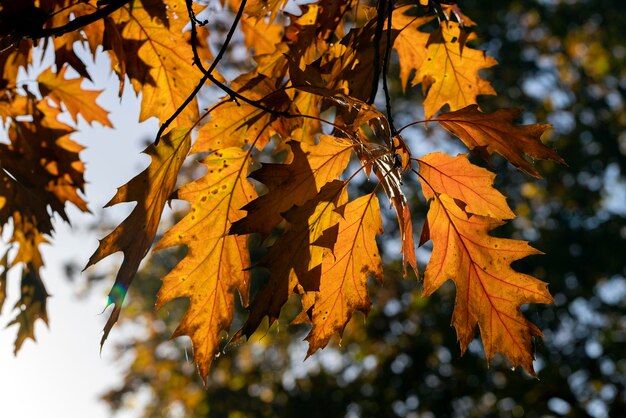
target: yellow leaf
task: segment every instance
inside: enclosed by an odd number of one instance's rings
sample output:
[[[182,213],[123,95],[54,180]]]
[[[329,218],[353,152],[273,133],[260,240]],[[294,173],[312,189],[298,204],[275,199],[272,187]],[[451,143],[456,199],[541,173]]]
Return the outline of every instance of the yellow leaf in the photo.
[[[418,160],[419,164],[419,174],[422,179],[423,193],[427,200],[434,198],[435,194],[445,194],[466,204],[464,209],[467,213],[487,216],[498,219],[512,219],[516,216],[510,209],[506,201],[506,197],[493,187],[493,182],[496,174],[470,163],[464,155],[453,157],[439,152],[426,155]]]
[[[417,71],[426,59],[427,53],[426,47],[430,35],[417,29],[434,19],[429,16],[424,17],[408,16],[402,13],[413,7],[411,6],[395,9],[392,21],[392,29],[397,31],[393,44],[393,48],[397,51],[399,56],[400,76],[401,84],[404,91],[409,81],[409,77],[413,71]],[[411,80],[412,86],[420,82],[415,77]]]
[[[238,103],[225,98],[210,110],[211,119],[199,129],[198,136],[192,148],[192,153],[205,152],[231,147],[243,147],[249,144],[253,144],[259,149],[263,149],[275,133],[286,133],[285,125],[286,121],[256,106],[244,102]],[[283,111],[289,108],[290,100],[283,90],[278,90],[273,81],[264,75],[254,74],[241,76],[232,83],[233,88],[251,100],[258,100],[261,104],[278,111]]]
[[[374,193],[361,197],[339,208],[343,216],[339,223],[337,238],[333,251],[328,251],[323,258],[319,290],[313,307],[312,318],[313,327],[306,338],[309,342],[308,356],[326,345],[333,335],[342,332],[354,312],[358,310],[367,314],[371,304],[367,290],[367,277],[371,275],[381,281],[383,277],[381,261],[376,242],[375,236],[383,232],[378,201]]]
[[[243,17],[241,21],[241,29],[244,35],[244,40],[248,49],[254,49],[254,55],[270,54],[275,51],[276,48],[281,42],[283,30],[283,26],[262,20],[258,20],[251,18]]]
[[[478,215],[469,215],[460,208],[449,195],[441,194],[433,198],[428,215],[428,223],[433,244],[433,252],[425,272],[423,294],[429,296],[448,280],[453,280],[457,289],[455,307],[452,320],[463,353],[474,338],[476,326],[479,326],[487,360],[489,362],[497,351],[507,356],[515,367],[519,365],[534,375],[531,337],[542,335],[541,331],[523,316],[519,309],[520,305],[530,303],[553,303],[552,298],[547,290],[547,284],[532,277],[515,271],[509,266],[512,262],[540,252],[523,241],[491,237],[489,232],[504,223],[498,220]]]
[[[82,115],[89,124],[92,124],[95,120],[104,126],[113,127],[107,116],[108,112],[101,107],[96,103],[96,99],[100,95],[101,91],[84,90],[81,86],[83,78],[66,79],[65,74],[68,67],[63,67],[60,72],[54,74],[50,68],[40,74],[38,78],[41,94],[50,98],[58,105],[63,104],[76,123],[78,112]]]
[[[255,197],[255,191],[246,178],[247,171],[251,161],[247,153],[238,148],[229,148],[215,152],[202,161],[208,168],[208,173],[196,181],[186,185],[179,190],[179,197],[191,203],[191,210],[181,221],[168,231],[159,242],[155,250],[185,244],[188,249],[187,255],[163,280],[163,285],[158,295],[157,308],[174,298],[185,297],[190,299],[189,308],[173,336],[187,335],[191,337],[194,349],[194,359],[198,366],[201,376],[206,379],[209,367],[219,347],[220,333],[229,329],[233,316],[236,289],[247,304],[250,265],[247,244],[247,237],[228,235],[229,226],[245,214],[239,208]]]
[[[178,173],[189,151],[190,145],[190,129],[175,128],[164,136],[158,146],[150,145],[144,152],[151,156],[152,161],[148,168],[118,189],[117,193],[106,206],[135,201],[137,204],[129,216],[112,232],[100,241],[99,246],[89,260],[85,269],[106,257],[119,251],[124,252],[124,260],[117,274],[115,284],[109,294],[108,304],[116,304],[105,326],[101,344],[105,341],[112,327],[118,319],[122,303],[129,285],[132,281],[141,261],[147,253],[155,237],[163,209],[175,188]]]
[[[546,124],[514,125],[513,122],[522,114],[520,109],[501,109],[489,114],[480,112],[475,104],[459,110],[439,115],[436,119],[443,127],[458,137],[469,148],[482,157],[486,159],[490,153],[496,152],[504,157],[519,169],[537,178],[541,177],[536,168],[524,156],[540,159],[549,159],[560,163],[564,163],[563,159],[553,150],[543,145],[541,141],[541,135],[551,126]]]
[[[465,32],[456,22],[443,22],[437,30],[431,34],[428,44],[426,60],[418,70],[413,82],[414,85],[421,82],[424,89],[427,93],[424,101],[425,115],[426,119],[430,119],[441,107],[448,104],[451,111],[459,109],[475,103],[477,95],[491,95],[496,94],[490,84],[479,76],[479,70],[494,66],[497,62],[482,51],[470,48],[465,44],[476,38],[475,34]]]

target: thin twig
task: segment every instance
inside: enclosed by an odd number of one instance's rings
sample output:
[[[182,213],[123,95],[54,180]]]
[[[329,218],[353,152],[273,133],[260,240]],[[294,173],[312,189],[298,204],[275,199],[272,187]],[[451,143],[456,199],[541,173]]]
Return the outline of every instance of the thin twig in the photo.
[[[212,71],[214,70],[226,51],[241,18],[246,4],[246,0],[242,0],[238,11],[235,17],[224,42],[220,50],[208,70],[204,68],[197,50],[197,34],[196,23],[198,22],[192,9],[191,0],[186,0],[187,7],[192,29],[191,45],[194,56],[194,63],[204,74],[191,93],[169,118],[162,124],[157,133],[154,143],[157,146],[161,137],[164,132],[170,125],[193,100],[204,85],[209,80],[228,94],[234,101],[238,98],[251,104],[256,105],[253,101],[245,99],[240,95],[236,93],[218,80],[212,75]]]

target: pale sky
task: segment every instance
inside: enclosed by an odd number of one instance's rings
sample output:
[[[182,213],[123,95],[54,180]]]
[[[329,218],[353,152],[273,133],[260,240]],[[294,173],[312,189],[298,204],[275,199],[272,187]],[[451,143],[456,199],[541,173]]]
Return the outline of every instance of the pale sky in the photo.
[[[112,278],[102,287],[92,290],[87,298],[79,299],[76,294],[82,283],[73,284],[66,280],[62,268],[65,262],[72,261],[82,267],[96,248],[99,233],[89,232],[87,226],[96,220],[95,216],[83,214],[71,206],[68,213],[73,225],[63,224],[57,217],[55,237],[51,246],[46,246],[43,252],[46,266],[41,273],[50,296],[48,303],[49,329],[39,320],[36,329],[37,343],[27,339],[17,357],[13,357],[13,344],[17,327],[5,328],[15,314],[11,310],[19,294],[19,270],[10,272],[8,282],[8,297],[0,316],[0,416],[4,418],[67,418],[80,417],[99,418],[111,416],[105,404],[98,400],[98,396],[121,381],[121,364],[115,362],[112,343],[106,343],[101,356],[99,344],[107,314],[101,314],[106,302],[106,295],[112,283]],[[101,89],[108,88],[97,101],[110,112],[109,117],[116,129],[103,128],[97,124],[92,128],[81,120],[79,127],[80,133],[73,136],[74,140],[88,148],[80,155],[87,164],[86,177],[88,182],[86,195],[91,211],[97,214],[119,187],[143,169],[149,161],[148,157],[139,155],[145,146],[145,140],[155,134],[157,127],[156,119],[138,125],[139,103],[130,90],[126,89],[121,105],[117,95],[116,76],[108,74],[109,60],[103,57],[96,66],[88,65],[95,84],[86,82],[83,87]],[[130,211],[130,205],[119,205],[127,208],[106,209],[107,218],[121,220]],[[114,327],[110,339],[120,338],[120,331]],[[121,418],[130,418],[138,415],[128,413],[116,415]],[[28,79],[34,79],[37,74],[29,74]]]

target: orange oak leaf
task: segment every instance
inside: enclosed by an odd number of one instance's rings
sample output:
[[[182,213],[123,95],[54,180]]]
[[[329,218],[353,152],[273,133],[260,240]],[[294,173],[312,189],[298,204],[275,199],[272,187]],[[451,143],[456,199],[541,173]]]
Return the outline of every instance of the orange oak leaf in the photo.
[[[537,170],[525,156],[540,159],[549,159],[560,163],[564,163],[563,159],[553,150],[542,144],[541,136],[551,126],[546,124],[514,125],[513,123],[521,114],[521,109],[500,109],[492,113],[484,113],[480,112],[477,105],[471,105],[460,110],[439,115],[436,119],[443,127],[455,135],[469,148],[484,158],[494,152],[500,154],[519,169],[537,178],[541,177]]]
[[[520,305],[530,303],[554,303],[547,289],[547,284],[530,276],[514,271],[510,265],[513,261],[541,252],[531,247],[525,241],[497,238],[489,235],[490,231],[503,224],[502,221],[478,215],[471,215],[463,211],[451,197],[445,194],[438,194],[433,197],[428,214],[428,223],[433,244],[433,252],[425,272],[423,294],[429,296],[448,280],[453,280],[457,290],[452,323],[456,330],[462,354],[474,338],[476,326],[479,326],[487,360],[491,360],[497,351],[507,356],[515,367],[520,365],[531,374],[535,375],[533,364],[532,337],[542,335],[541,331],[520,313]]]
[[[129,216],[107,236],[101,240],[98,247],[87,263],[86,268],[119,251],[123,251],[124,259],[116,277],[115,283],[109,294],[108,305],[115,304],[114,308],[105,326],[101,344],[102,345],[119,316],[126,292],[136,273],[140,263],[147,253],[155,237],[164,206],[174,190],[179,171],[190,149],[190,129],[174,128],[165,135],[158,146],[151,145],[143,152],[151,156],[152,161],[145,170],[118,189],[114,197],[107,203],[106,207],[125,202],[138,202]]]
[[[247,216],[233,225],[230,233],[243,234],[258,232],[265,237],[283,220],[282,213],[286,211],[295,205],[301,205],[316,195],[325,184],[338,178],[346,167],[349,161],[353,147],[353,143],[345,139],[329,136],[321,136],[318,145],[310,145],[293,141],[289,142],[293,155],[293,161],[289,164],[263,164],[261,168],[251,174],[251,178],[259,181],[268,187],[268,193],[251,202],[243,208],[248,212]]]
[[[113,127],[108,118],[108,112],[101,107],[96,103],[96,99],[100,95],[101,91],[86,90],[81,87],[83,78],[65,79],[67,67],[63,67],[60,72],[55,73],[49,68],[40,74],[38,79],[40,91],[42,95],[50,98],[59,106],[63,104],[76,123],[78,112],[82,115],[88,123],[98,122],[104,126]]]
[[[497,219],[512,219],[516,216],[510,209],[506,201],[506,197],[493,187],[493,182],[495,178],[495,174],[483,168],[471,164],[464,155],[453,157],[443,153],[435,152],[418,159],[420,177],[424,179],[422,192],[427,200],[433,199],[436,193],[443,193],[466,204],[464,209],[467,213],[491,217]]]
[[[166,121],[187,98],[194,89],[197,82],[202,76],[201,72],[193,63],[193,53],[188,45],[183,31],[188,22],[185,0],[166,0],[167,20],[151,15],[152,8],[146,8],[143,1],[135,0],[115,12],[110,16],[121,29],[116,43],[112,45],[119,66],[124,68],[130,79],[136,93],[142,92],[141,110],[139,120],[143,121],[153,116],[158,117],[161,122]],[[187,107],[178,119],[180,126],[186,126],[190,120],[195,123],[199,114],[195,98]],[[116,40],[115,28],[109,26],[110,40]]]
[[[244,325],[232,339],[236,340],[243,335],[250,337],[260,324],[266,315],[271,325],[279,316],[281,309],[291,295],[299,288],[303,292],[313,292],[318,290],[323,256],[328,248],[332,249],[337,238],[338,226],[341,216],[335,209],[345,204],[347,197],[345,190],[345,182],[336,180],[325,185],[317,195],[300,206],[294,206],[282,215],[289,221],[286,230],[270,248],[261,265],[270,271],[269,281],[259,290],[250,307],[250,314]]]
[[[331,337],[338,332],[340,335],[356,309],[367,314],[371,304],[367,290],[367,277],[370,275],[382,282],[383,277],[382,265],[376,242],[375,236],[383,233],[379,204],[374,193],[361,197],[342,206],[338,210],[342,215],[339,225],[336,242],[333,250],[327,250],[322,262],[319,290],[312,311],[312,328],[306,338],[309,343],[308,355],[327,345]]]
[[[409,78],[412,72],[418,70],[426,59],[427,53],[426,48],[430,34],[418,30],[418,28],[433,20],[433,17],[428,16],[424,17],[408,16],[403,13],[413,6],[397,8],[394,12],[392,22],[392,29],[398,31],[393,44],[393,48],[398,52],[399,60],[401,85],[404,90],[409,82]],[[411,81],[412,85],[419,83],[414,77]]]
[[[426,94],[424,105],[426,119],[430,119],[441,107],[448,104],[451,111],[459,109],[475,103],[477,95],[492,95],[496,93],[489,83],[479,76],[479,70],[494,66],[497,62],[482,51],[470,48],[466,43],[477,38],[475,34],[465,32],[457,22],[442,22],[439,28],[432,33],[428,42],[426,59],[417,71],[413,84],[421,83]]]
[[[157,309],[174,298],[186,297],[191,300],[185,315],[173,336],[188,335],[193,342],[194,356],[202,378],[206,379],[210,365],[219,347],[221,331],[228,330],[233,317],[235,302],[235,290],[242,296],[244,306],[247,305],[250,264],[247,245],[247,237],[228,235],[231,224],[246,214],[239,208],[254,198],[256,193],[246,177],[251,160],[247,152],[237,148],[228,148],[213,153],[203,160],[209,171],[199,179],[182,187],[178,194],[180,198],[191,203],[191,210],[181,221],[168,231],[158,243],[155,250],[185,244],[188,249],[186,257],[165,277],[157,299]]]
[[[278,12],[286,6],[288,0],[250,0],[246,2],[245,13],[249,16],[257,18],[261,18],[267,15],[271,16],[269,21],[273,21]],[[229,0],[232,9],[236,11],[239,7],[241,2],[234,0]]]

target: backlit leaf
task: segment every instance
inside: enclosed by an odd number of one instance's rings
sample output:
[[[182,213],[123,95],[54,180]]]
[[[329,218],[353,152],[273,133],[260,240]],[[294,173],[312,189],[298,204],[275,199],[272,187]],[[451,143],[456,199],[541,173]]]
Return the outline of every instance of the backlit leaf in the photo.
[[[336,242],[332,251],[328,250],[323,259],[320,280],[319,292],[316,296],[311,319],[313,327],[306,338],[309,343],[308,356],[326,345],[332,336],[342,332],[354,312],[358,310],[367,314],[371,304],[367,290],[367,279],[370,275],[382,282],[383,277],[382,264],[376,242],[375,237],[383,232],[378,200],[374,194],[368,194],[348,203],[337,209],[342,215],[339,225]]]
[[[426,94],[424,105],[426,119],[430,119],[444,105],[449,105],[451,112],[475,103],[477,95],[491,95],[496,93],[488,82],[479,76],[479,70],[494,66],[497,62],[482,51],[470,48],[465,44],[476,38],[476,34],[465,32],[457,22],[444,22],[429,38],[426,55],[426,59],[417,71],[413,84],[421,83]]]
[[[252,173],[251,177],[266,185],[269,189],[268,193],[256,199],[243,207],[248,213],[246,217],[234,224],[231,233],[243,234],[258,232],[266,236],[283,220],[282,213],[286,211],[295,205],[301,205],[316,195],[325,184],[338,178],[347,166],[354,145],[349,140],[327,136],[321,136],[319,144],[311,146],[305,143],[290,142],[293,153],[293,161],[289,164],[263,164],[262,168]]]
[[[515,271],[509,266],[512,262],[540,252],[522,241],[492,237],[489,232],[502,224],[501,221],[478,215],[471,215],[463,211],[449,195],[439,194],[431,200],[431,205],[428,215],[428,223],[433,244],[433,252],[424,276],[423,295],[429,296],[448,280],[453,280],[456,286],[456,300],[452,321],[463,354],[473,339],[478,325],[488,362],[498,351],[507,356],[515,367],[521,365],[525,370],[534,375],[532,337],[542,335],[541,331],[520,313],[520,306],[529,303],[553,303],[552,298],[547,290],[547,284],[532,277]]]
[[[452,157],[442,153],[431,153],[419,159],[419,174],[424,179],[422,191],[427,200],[434,198],[435,193],[444,194],[461,201],[466,205],[464,209],[467,213],[491,217],[497,219],[511,219],[515,217],[508,205],[505,197],[496,189],[492,185],[495,178],[495,174],[487,170],[471,164],[465,156]]]
[[[235,304],[235,291],[238,291],[247,306],[250,266],[246,236],[227,235],[231,225],[245,214],[239,208],[254,198],[256,193],[246,177],[250,161],[248,153],[236,148],[228,148],[211,154],[203,160],[209,171],[201,178],[184,186],[177,195],[192,204],[188,215],[167,232],[157,245],[156,250],[179,245],[186,245],[188,250],[186,257],[163,279],[163,285],[158,295],[157,308],[174,298],[185,297],[190,299],[189,308],[173,336],[188,335],[192,339],[194,350],[194,359],[198,366],[201,376],[206,379],[209,367],[219,348],[221,332],[230,328]]]
[[[58,105],[63,104],[76,122],[78,113],[82,115],[88,123],[99,122],[104,126],[113,127],[107,116],[108,112],[101,107],[95,102],[101,91],[85,90],[81,88],[83,78],[66,79],[65,75],[67,67],[63,67],[59,73],[53,73],[50,68],[40,74],[38,80],[42,95],[49,97]]]

